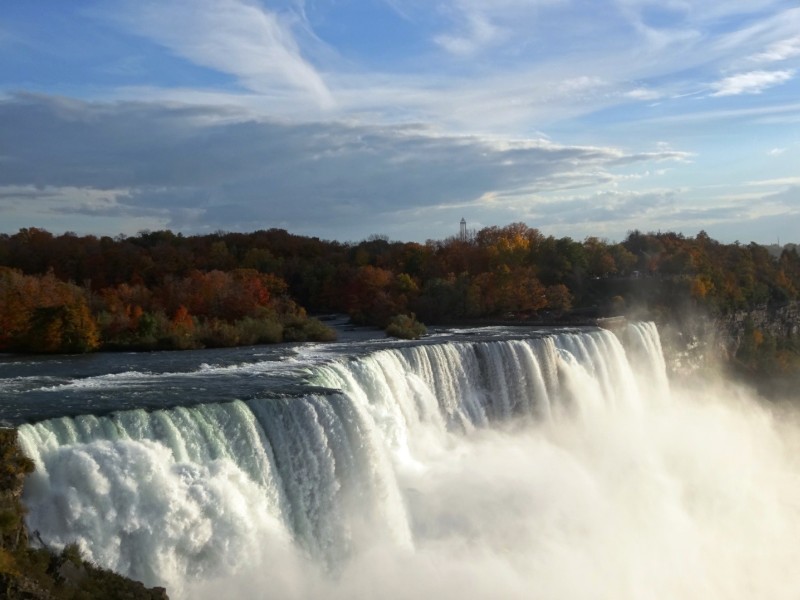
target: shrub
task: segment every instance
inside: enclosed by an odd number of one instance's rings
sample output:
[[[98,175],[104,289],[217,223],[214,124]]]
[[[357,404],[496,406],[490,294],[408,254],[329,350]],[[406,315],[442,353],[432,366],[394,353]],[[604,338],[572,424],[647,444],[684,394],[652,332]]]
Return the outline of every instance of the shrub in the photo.
[[[406,339],[416,339],[428,332],[425,325],[417,320],[413,313],[410,315],[400,314],[391,318],[389,324],[386,329],[386,333],[388,336]]]
[[[326,341],[334,341],[336,338],[336,331],[314,318],[293,318],[284,324],[283,339],[285,342]]]
[[[202,345],[209,348],[226,347],[232,347],[239,344],[239,333],[236,326],[217,319],[210,319],[201,323],[197,330],[197,336]]]
[[[241,344],[249,345],[262,344],[277,343],[282,340],[283,328],[279,322],[273,319],[267,318],[261,318],[245,317],[236,323],[236,327],[239,333],[239,339]]]

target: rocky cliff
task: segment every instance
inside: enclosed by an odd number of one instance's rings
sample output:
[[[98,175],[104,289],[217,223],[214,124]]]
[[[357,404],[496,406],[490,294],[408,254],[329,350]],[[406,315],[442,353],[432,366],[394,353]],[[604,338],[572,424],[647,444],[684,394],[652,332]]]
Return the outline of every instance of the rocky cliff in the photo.
[[[800,302],[791,302],[780,306],[762,306],[718,316],[697,312],[687,312],[658,322],[668,366],[673,375],[684,376],[704,373],[709,369],[723,369],[736,376],[742,377],[769,395],[782,394],[800,380]]]
[[[724,332],[724,340],[730,352],[735,355],[748,333],[756,330],[767,336],[780,340],[795,339],[800,336],[800,302],[792,302],[779,307],[769,306],[763,306],[747,311],[741,311],[716,319],[720,331]]]

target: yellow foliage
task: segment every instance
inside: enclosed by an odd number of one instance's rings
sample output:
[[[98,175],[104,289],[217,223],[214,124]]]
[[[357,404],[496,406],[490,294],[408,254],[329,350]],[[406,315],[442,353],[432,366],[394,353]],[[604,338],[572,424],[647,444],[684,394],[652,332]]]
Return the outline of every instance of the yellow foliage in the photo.
[[[714,287],[713,282],[708,277],[699,275],[692,280],[690,294],[691,292],[692,297],[698,300],[703,300],[713,291]]]
[[[4,548],[0,548],[0,573],[18,575],[19,573],[19,568],[16,559],[13,554]]]

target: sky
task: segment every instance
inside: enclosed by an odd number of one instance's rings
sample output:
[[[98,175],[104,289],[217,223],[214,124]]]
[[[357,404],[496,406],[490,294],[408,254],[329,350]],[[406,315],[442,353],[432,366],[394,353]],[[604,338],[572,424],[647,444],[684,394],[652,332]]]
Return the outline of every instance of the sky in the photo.
[[[191,234],[276,228],[329,240],[358,241],[378,234],[401,242],[456,236],[462,216],[471,229],[522,222],[549,235],[622,241],[629,231],[676,231],[692,237],[702,230],[721,242],[800,243],[800,3],[796,0],[379,0],[7,0],[0,5],[0,233],[36,226],[57,233],[113,235],[165,229]]]

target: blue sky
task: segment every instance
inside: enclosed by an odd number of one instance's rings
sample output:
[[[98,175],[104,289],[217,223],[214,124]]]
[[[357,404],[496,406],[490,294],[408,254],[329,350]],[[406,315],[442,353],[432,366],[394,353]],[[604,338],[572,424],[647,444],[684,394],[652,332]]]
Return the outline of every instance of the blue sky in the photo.
[[[522,221],[556,237],[623,239],[629,230],[675,230],[691,236],[703,229],[720,241],[800,242],[800,6],[797,1],[763,0],[279,0],[41,0],[4,2],[0,8],[0,231],[11,233],[22,227],[109,235],[167,228],[193,233],[281,228],[300,234],[353,242],[377,233],[402,241],[440,239],[456,233],[462,216],[472,228]]]

